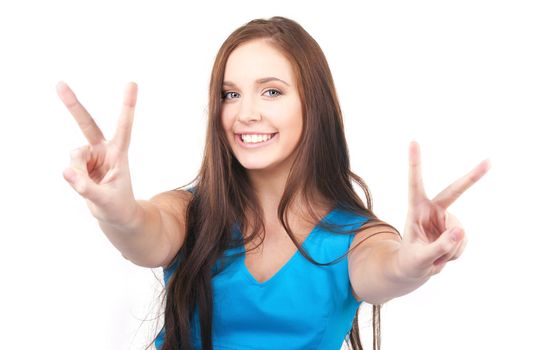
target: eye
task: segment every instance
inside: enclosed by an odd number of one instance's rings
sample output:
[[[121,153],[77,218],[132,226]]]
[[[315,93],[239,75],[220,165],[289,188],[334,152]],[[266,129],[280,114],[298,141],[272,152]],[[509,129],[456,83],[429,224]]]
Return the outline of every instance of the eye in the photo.
[[[282,94],[281,93],[279,90],[273,89],[269,89],[265,92],[275,92],[276,94],[276,95],[274,94],[269,97],[276,97]]]
[[[226,100],[227,99],[229,98],[225,98],[229,95],[227,94],[237,94],[236,92],[230,91],[228,92],[223,92],[221,96],[221,98]]]
[[[229,91],[227,92],[222,92],[221,97],[224,100],[229,100],[232,98],[226,98],[229,96],[233,96],[237,97],[238,95],[238,93],[233,91]],[[282,94],[279,90],[275,89],[269,89],[264,92],[264,93],[271,92],[270,96],[268,97],[277,97]],[[234,95],[228,95],[230,94],[236,94]]]

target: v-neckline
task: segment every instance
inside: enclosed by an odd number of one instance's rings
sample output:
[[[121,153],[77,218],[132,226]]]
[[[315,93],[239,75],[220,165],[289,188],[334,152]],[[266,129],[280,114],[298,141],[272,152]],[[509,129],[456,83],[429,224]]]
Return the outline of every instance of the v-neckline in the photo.
[[[278,276],[282,275],[285,271],[297,257],[297,256],[301,254],[297,248],[293,255],[273,274],[270,278],[262,282],[258,281],[251,273],[248,269],[245,262],[246,258],[245,250],[246,251],[244,244],[240,246],[242,254],[241,257],[241,268],[246,276],[253,284],[261,287],[267,285],[277,278]],[[336,207],[333,207],[312,229],[301,244],[301,248],[305,249],[305,245],[313,235],[319,228],[320,223],[327,220],[336,209]]]

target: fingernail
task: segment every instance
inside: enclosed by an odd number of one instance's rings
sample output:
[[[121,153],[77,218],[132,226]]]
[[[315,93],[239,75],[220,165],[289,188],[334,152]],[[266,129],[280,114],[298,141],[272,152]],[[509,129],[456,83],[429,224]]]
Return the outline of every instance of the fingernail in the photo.
[[[488,157],[487,161],[487,165],[486,170],[489,170],[491,167],[491,161]]]
[[[67,177],[67,180],[71,183],[75,183],[77,176],[76,172],[72,169],[71,168],[67,168],[64,172],[65,177]]]
[[[451,233],[451,237],[453,241],[459,241],[460,237],[460,229],[456,227],[452,229]]]

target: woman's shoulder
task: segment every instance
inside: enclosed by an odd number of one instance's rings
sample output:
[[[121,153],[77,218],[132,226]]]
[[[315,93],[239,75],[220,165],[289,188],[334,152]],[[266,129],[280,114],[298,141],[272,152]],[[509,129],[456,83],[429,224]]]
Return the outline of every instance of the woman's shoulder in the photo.
[[[192,200],[193,194],[190,189],[185,190],[183,189],[177,188],[172,190],[168,190],[157,194],[151,197],[150,201],[156,204],[161,208],[169,212],[180,212],[184,210],[188,204]]]
[[[338,223],[345,224],[358,223],[362,224],[370,220],[370,216],[367,211],[364,211],[356,209],[347,208],[340,205],[336,205],[331,213],[330,212],[329,220],[333,222]]]

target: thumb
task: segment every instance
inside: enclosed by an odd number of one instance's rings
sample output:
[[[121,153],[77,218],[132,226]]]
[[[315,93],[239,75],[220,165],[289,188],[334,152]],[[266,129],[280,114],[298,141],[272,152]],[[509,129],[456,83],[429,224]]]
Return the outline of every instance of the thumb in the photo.
[[[98,185],[89,177],[87,169],[87,162],[90,156],[90,151],[88,145],[74,150],[70,153],[71,159],[70,167],[64,169],[63,174],[64,179],[70,184],[75,191],[85,198],[89,199],[91,201],[95,202],[98,196],[99,190]]]
[[[435,262],[444,257],[451,254],[457,247],[462,237],[462,229],[456,226],[448,229],[439,236],[436,241],[429,245],[426,249],[425,259],[430,265],[434,265]]]

